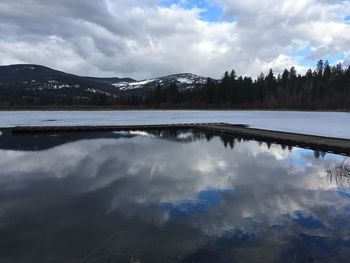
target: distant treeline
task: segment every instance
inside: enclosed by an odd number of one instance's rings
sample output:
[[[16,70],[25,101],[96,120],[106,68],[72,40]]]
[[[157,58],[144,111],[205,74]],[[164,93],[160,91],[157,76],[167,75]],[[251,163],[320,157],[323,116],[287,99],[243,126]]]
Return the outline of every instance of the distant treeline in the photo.
[[[218,81],[208,78],[204,86],[188,90],[180,91],[175,83],[165,88],[157,87],[146,94],[140,95],[127,95],[119,97],[116,102],[121,105],[136,106],[141,105],[159,108],[165,107],[222,108],[244,108],[281,109],[350,109],[350,67],[345,70],[340,63],[336,65],[332,66],[326,61],[320,60],[315,70],[309,69],[305,75],[298,74],[295,68],[285,69],[283,73],[276,76],[271,68],[266,76],[262,72],[255,81],[250,77],[237,76],[234,70],[230,72],[226,71],[220,81]]]
[[[0,89],[0,108],[56,108],[82,107],[95,109],[96,107],[123,108],[193,108],[212,109],[216,108],[227,109],[300,109],[323,110],[350,110],[350,67],[345,68],[340,64],[332,66],[326,61],[320,60],[315,70],[309,69],[305,75],[298,74],[295,68],[285,69],[283,73],[276,76],[271,68],[267,75],[261,73],[255,80],[250,77],[237,76],[234,70],[225,72],[221,80],[207,79],[206,83],[190,89],[182,90],[174,82],[167,86],[157,86],[147,92],[123,93],[110,95],[101,93],[92,93],[83,89],[66,88],[55,90],[38,87],[34,90],[26,88],[21,84],[6,86]]]

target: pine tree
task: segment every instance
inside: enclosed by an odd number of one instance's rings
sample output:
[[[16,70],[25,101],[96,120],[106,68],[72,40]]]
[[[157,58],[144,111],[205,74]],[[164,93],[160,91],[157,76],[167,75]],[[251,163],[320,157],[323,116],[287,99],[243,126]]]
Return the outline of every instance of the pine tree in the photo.
[[[291,66],[289,77],[289,79],[293,81],[294,80],[297,78],[297,72],[294,66],[292,68]]]
[[[282,74],[281,80],[284,86],[285,85],[286,85],[289,78],[289,71],[286,69],[285,69]]]
[[[330,79],[332,75],[332,71],[328,61],[327,59],[326,62],[324,64],[323,77],[325,81],[331,80]]]
[[[319,78],[321,78],[323,75],[324,68],[324,64],[323,60],[319,60],[317,63],[317,67],[316,71]]]

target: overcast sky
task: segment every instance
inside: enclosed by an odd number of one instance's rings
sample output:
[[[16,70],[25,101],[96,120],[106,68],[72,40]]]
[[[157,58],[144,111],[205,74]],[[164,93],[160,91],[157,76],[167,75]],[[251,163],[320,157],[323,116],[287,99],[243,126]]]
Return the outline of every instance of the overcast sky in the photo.
[[[304,72],[306,68],[314,67],[318,59],[327,59],[332,63],[343,62],[348,65],[350,58],[350,0],[344,0],[184,0],[14,0],[0,0],[0,64],[29,63],[41,64],[75,74],[101,76],[126,76],[141,79],[183,72],[189,72],[205,76],[220,77],[225,70],[235,69],[239,74],[256,76],[272,67],[276,73],[295,64],[299,72]]]

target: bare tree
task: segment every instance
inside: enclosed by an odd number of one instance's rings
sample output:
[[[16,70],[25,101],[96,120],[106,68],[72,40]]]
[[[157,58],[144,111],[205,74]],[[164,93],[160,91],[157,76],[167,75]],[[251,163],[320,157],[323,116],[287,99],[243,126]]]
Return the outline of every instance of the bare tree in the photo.
[[[345,189],[350,189],[350,158],[344,158],[342,161],[338,162],[329,163],[328,168],[326,171],[328,180],[330,183],[334,183],[338,186],[337,187],[342,189],[347,188]]]

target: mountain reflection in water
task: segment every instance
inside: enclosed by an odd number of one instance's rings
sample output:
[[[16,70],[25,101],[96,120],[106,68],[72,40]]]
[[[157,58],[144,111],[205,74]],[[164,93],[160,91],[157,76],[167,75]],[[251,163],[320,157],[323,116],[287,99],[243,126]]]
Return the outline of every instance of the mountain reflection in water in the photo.
[[[344,262],[350,258],[350,191],[344,173],[338,173],[336,169],[349,161],[343,156],[273,144],[262,143],[192,130],[159,130],[155,131],[137,131],[14,136],[3,130],[0,143],[0,262],[129,262],[133,259],[142,262]]]

